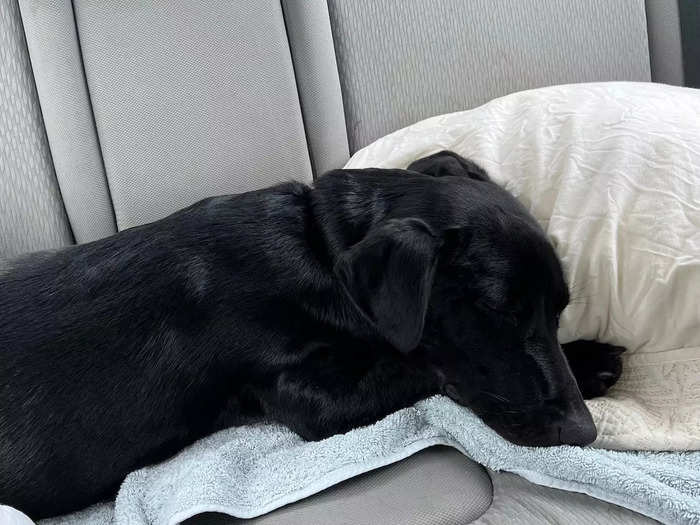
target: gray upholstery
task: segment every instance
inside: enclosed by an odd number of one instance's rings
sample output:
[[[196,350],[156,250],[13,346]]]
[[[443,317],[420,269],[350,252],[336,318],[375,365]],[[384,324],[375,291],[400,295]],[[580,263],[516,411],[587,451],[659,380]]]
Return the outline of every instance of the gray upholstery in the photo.
[[[197,517],[184,523],[192,525],[238,524],[273,525],[386,525],[392,524],[413,525],[460,525],[472,522],[489,509],[492,493],[489,477],[483,468],[453,449],[445,447],[434,447],[418,453],[403,461],[349,480],[308,499],[298,502],[256,519],[240,520],[213,514]]]
[[[172,0],[155,0],[150,2],[75,0],[74,9],[89,92],[119,230],[157,219],[207,196],[241,192],[292,179],[311,180],[311,170],[294,75],[280,3],[276,1],[236,2]]]
[[[77,242],[87,242],[113,234],[116,230],[113,211],[92,114],[91,105],[83,71],[71,0],[57,0],[50,2],[31,0],[20,0],[25,31],[55,169],[68,216]]]
[[[470,108],[509,92],[551,84],[608,80],[628,80],[649,81],[650,75],[644,0],[616,0],[612,2],[595,0],[470,0],[328,0],[343,97],[351,153],[383,135],[429,116]]]
[[[18,7],[15,1],[2,1],[0,5],[0,258],[8,258],[23,252],[61,246],[72,242],[72,237],[57,185],[33,79]]]
[[[311,157],[315,175],[320,175],[331,169],[342,167],[347,162],[349,155],[341,92],[326,0],[282,0],[284,13],[294,65]]]
[[[684,81],[683,60],[680,26],[679,9],[677,0],[646,0],[646,10],[650,57],[651,74],[653,82],[658,82],[676,85],[683,85]]]
[[[493,486],[493,501],[488,510],[471,525],[520,525],[545,524],[578,525],[651,525],[659,522],[627,509],[593,498],[588,495],[560,490],[536,485],[515,474],[489,471]]]

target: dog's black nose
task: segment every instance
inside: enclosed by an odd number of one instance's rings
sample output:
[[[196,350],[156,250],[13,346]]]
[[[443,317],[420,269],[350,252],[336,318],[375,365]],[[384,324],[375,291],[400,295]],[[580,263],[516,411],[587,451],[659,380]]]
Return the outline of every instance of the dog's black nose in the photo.
[[[559,429],[559,440],[561,444],[583,446],[587,445],[593,442],[597,436],[597,430],[589,412],[586,410],[585,412],[572,415],[568,417],[558,425]]]

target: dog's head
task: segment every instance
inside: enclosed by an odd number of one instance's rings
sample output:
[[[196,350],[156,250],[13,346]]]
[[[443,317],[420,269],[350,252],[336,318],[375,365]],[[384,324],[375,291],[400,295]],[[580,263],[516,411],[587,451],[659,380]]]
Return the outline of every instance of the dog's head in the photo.
[[[335,229],[345,230],[337,237],[335,272],[354,305],[392,346],[423,363],[428,373],[433,374],[440,391],[473,411],[502,436],[515,443],[534,446],[591,443],[596,437],[595,427],[557,340],[558,318],[570,299],[558,256],[535,220],[515,198],[490,180],[484,170],[451,152],[441,152],[413,163],[401,174],[372,169],[360,174],[346,174],[343,203],[337,203],[336,214],[340,214]]]

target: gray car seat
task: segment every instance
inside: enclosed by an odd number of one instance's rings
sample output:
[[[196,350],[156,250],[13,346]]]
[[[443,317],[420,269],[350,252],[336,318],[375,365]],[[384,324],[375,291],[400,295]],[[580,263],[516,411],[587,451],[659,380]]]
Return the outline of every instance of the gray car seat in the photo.
[[[327,170],[342,166],[353,152],[388,132],[434,114],[466,109],[509,92],[548,84],[608,80],[683,82],[683,66],[676,0],[598,0],[295,0],[242,2],[157,0],[147,2],[83,0],[5,0],[0,7],[0,259],[35,250],[91,241],[161,217],[209,195],[241,192],[292,179],[309,182]],[[261,523],[507,523],[646,522],[645,518],[588,497],[536,487],[512,475],[489,472],[450,449],[428,450],[398,464],[334,487],[317,496],[255,520]],[[195,518],[203,523],[217,517]]]

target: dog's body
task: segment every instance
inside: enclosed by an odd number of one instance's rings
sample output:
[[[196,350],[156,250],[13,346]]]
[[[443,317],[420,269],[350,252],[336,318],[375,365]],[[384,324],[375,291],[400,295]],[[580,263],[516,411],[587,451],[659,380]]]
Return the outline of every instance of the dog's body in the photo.
[[[497,362],[476,347],[491,337],[489,322],[503,333],[503,323],[467,310],[455,321],[444,320],[460,309],[448,304],[448,289],[467,267],[472,281],[481,270],[454,254],[468,244],[472,251],[485,242],[472,234],[516,215],[519,228],[548,245],[528,213],[475,166],[445,152],[414,166],[415,171],[391,170],[335,171],[321,178],[312,189],[297,182],[239,195],[207,199],[160,221],[125,231],[98,242],[22,257],[0,272],[0,500],[37,517],[73,511],[111,494],[129,471],[168,456],[197,439],[224,427],[264,419],[279,421],[308,439],[317,439],[374,421],[431,394],[443,392],[470,407],[510,440],[522,429],[523,443],[590,442],[596,435],[561,350],[552,350],[551,322],[568,300],[557,259],[544,253],[546,271],[528,270],[554,300],[542,299],[542,325],[549,335],[541,336],[531,320],[528,334],[511,336],[528,341],[526,353],[547,352],[547,357],[499,356],[505,369],[533,370],[534,379],[520,380],[519,391],[492,378],[451,377],[469,370],[488,376]],[[514,407],[530,407],[544,418],[535,425],[556,427],[553,433],[491,415],[494,405],[480,401],[484,396],[505,399]],[[561,428],[573,417],[578,435],[564,439]],[[443,354],[444,337],[457,342]],[[516,344],[503,338],[504,349]],[[532,391],[531,399],[514,399]]]

